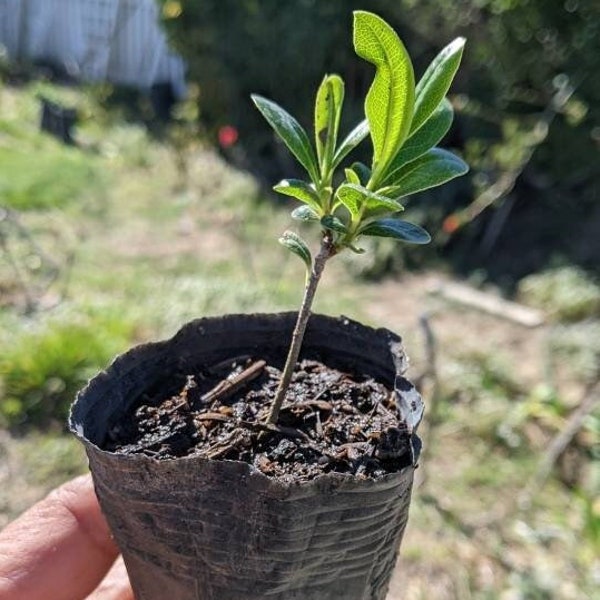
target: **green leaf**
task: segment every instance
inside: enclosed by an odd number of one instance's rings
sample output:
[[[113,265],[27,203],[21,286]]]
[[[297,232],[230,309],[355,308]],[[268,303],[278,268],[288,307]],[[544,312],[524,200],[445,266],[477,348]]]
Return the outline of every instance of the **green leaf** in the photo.
[[[375,221],[368,224],[359,231],[360,235],[380,237],[390,237],[402,241],[415,244],[425,244],[431,241],[429,233],[422,228],[414,224],[398,219],[389,218]]]
[[[286,230],[279,239],[279,242],[303,260],[308,270],[312,269],[312,255],[305,241],[293,231]]]
[[[427,120],[445,97],[460,64],[465,43],[465,38],[459,37],[444,48],[433,60],[417,85],[414,112],[411,128],[411,132],[417,131]]]
[[[359,176],[360,182],[361,185],[366,186],[371,176],[371,171],[365,164],[358,162],[354,162],[351,167],[354,172]]]
[[[290,216],[295,220],[307,222],[314,221],[319,221],[320,217],[314,209],[306,205],[302,205],[293,210]]]
[[[284,179],[274,186],[273,189],[279,193],[292,197],[306,204],[312,208],[318,213],[322,213],[320,199],[313,185],[302,180],[294,179]]]
[[[386,176],[386,181],[393,181],[396,177],[396,172],[405,165],[419,157],[438,144],[447,133],[453,121],[453,110],[450,103],[445,98],[432,115],[422,127],[408,138],[405,143],[391,163]]]
[[[332,215],[326,215],[321,218],[321,225],[326,229],[339,233],[345,234],[348,230],[346,226],[339,218]]]
[[[383,213],[397,212],[404,209],[398,202],[380,194],[374,193],[359,185],[347,183],[341,185],[336,192],[336,197],[349,211],[353,219],[360,216],[362,209],[363,213],[362,217],[372,216]]]
[[[353,184],[360,185],[361,183],[360,179],[357,173],[351,168],[346,168],[344,170],[346,177],[347,182]]]
[[[359,216],[364,197],[362,192],[363,188],[359,185],[354,183],[349,183],[347,184],[343,184],[336,190],[336,197],[348,210],[353,220]]]
[[[462,159],[450,152],[439,148],[433,148],[419,158],[409,163],[397,171],[392,185],[379,190],[379,193],[398,199],[428,189],[441,185],[468,172],[468,166]]]
[[[365,103],[365,110],[373,142],[374,152],[373,165],[374,177],[380,176],[401,147],[410,130],[415,98],[415,87],[413,67],[409,56],[403,44],[393,29],[381,18],[371,13],[363,11],[354,11],[354,45],[356,54],[375,65],[376,73]]]
[[[315,139],[319,164],[321,168],[321,173],[324,177],[330,169],[332,164],[338,135],[340,118],[344,96],[344,83],[338,75],[327,75],[323,80],[317,92],[315,107],[315,115],[314,119],[315,129]]]
[[[369,128],[367,120],[364,120],[359,123],[348,135],[343,141],[335,153],[332,164],[332,168],[337,167],[344,158],[361,142],[366,138],[369,133]]]
[[[287,112],[281,107],[274,102],[258,95],[252,95],[251,98],[263,116],[292,153],[307,171],[313,181],[319,181],[319,176],[314,151],[306,133],[299,123]]]

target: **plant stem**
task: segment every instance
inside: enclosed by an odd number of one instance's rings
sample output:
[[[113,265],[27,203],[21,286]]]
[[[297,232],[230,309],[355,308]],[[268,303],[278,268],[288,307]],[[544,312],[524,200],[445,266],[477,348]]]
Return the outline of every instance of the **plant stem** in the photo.
[[[266,423],[277,424],[280,410],[286,395],[301,348],[317,287],[327,260],[335,255],[336,251],[329,232],[323,235],[319,254],[314,258],[310,275],[307,280],[302,303],[299,311],[285,365],[268,418]]]

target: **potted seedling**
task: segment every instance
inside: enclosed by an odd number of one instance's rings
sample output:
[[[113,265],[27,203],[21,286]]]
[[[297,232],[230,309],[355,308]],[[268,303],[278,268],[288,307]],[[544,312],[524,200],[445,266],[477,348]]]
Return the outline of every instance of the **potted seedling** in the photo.
[[[403,376],[406,366],[400,338],[386,330],[369,328],[348,319],[311,314],[311,305],[324,268],[330,259],[345,251],[361,252],[360,243],[364,236],[382,236],[420,245],[429,241],[429,235],[420,227],[398,218],[404,197],[441,184],[467,171],[464,161],[437,146],[451,125],[453,109],[445,97],[461,59],[464,41],[458,38],[439,53],[416,86],[411,61],[397,34],[378,16],[362,11],[354,13],[354,45],[358,55],[375,65],[376,72],[365,102],[366,119],[337,143],[345,85],[337,75],[326,75],[316,94],[314,146],[299,123],[273,101],[253,95],[255,105],[307,173],[308,180],[284,179],[274,189],[301,202],[291,216],[316,225],[321,246],[313,256],[307,243],[294,232],[285,232],[280,241],[306,264],[306,288],[299,313],[240,315],[201,319],[188,323],[171,340],[139,346],[118,358],[79,394],[72,409],[69,425],[86,446],[98,497],[124,557],[136,597],[140,600],[260,599],[347,600],[384,599],[406,522],[419,446],[415,431],[424,409],[417,391]],[[350,152],[370,135],[374,155],[370,165],[345,163]]]

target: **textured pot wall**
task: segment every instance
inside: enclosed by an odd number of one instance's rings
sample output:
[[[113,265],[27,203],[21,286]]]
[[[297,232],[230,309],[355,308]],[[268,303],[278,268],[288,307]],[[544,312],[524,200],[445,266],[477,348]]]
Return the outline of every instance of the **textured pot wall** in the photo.
[[[331,474],[300,485],[284,485],[252,470],[246,463],[209,461],[194,457],[159,462],[143,455],[121,456],[101,450],[105,436],[136,398],[169,380],[181,382],[198,367],[248,353],[278,362],[284,356],[295,318],[292,312],[278,315],[239,315],[191,322],[169,341],[141,346],[118,358],[105,373],[98,375],[78,397],[72,409],[70,426],[85,444],[100,503],[122,551],[138,600],[255,600],[267,598],[277,600],[384,600],[406,522],[414,469],[410,462],[402,471],[375,481],[356,481],[351,477]],[[415,396],[414,388],[397,374],[405,366],[399,338],[385,330],[373,330],[351,321],[313,315],[308,329],[303,350],[304,357],[318,358],[332,366],[370,375],[391,386],[397,381],[396,394]]]

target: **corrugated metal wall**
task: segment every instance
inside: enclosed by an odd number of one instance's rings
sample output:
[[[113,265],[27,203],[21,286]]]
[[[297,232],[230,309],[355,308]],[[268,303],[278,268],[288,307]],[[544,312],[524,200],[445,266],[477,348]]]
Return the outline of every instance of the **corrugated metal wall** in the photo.
[[[4,46],[9,57],[43,60],[56,64],[75,77],[95,81],[101,80],[147,88],[156,83],[171,83],[176,96],[182,96],[185,92],[184,64],[181,58],[170,51],[164,34],[159,25],[158,8],[154,0],[0,0],[0,45]]]

